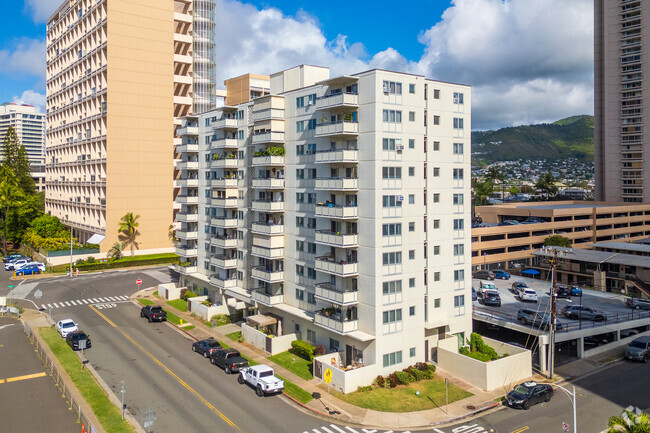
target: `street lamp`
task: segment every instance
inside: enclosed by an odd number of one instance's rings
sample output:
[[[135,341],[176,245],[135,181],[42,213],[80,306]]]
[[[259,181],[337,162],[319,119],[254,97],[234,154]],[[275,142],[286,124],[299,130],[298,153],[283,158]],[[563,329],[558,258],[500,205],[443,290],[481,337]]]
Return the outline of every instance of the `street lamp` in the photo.
[[[577,433],[577,420],[576,401],[576,397],[575,386],[572,386],[572,392],[568,390],[560,385],[556,384],[552,385],[555,386],[559,388],[565,392],[570,399],[572,403],[573,413],[573,433]]]

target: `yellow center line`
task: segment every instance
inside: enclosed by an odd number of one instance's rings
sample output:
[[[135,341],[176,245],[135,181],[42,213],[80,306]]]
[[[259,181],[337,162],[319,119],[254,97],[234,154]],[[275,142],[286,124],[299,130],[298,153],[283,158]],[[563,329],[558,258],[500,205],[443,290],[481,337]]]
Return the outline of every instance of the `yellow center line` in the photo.
[[[510,433],[521,433],[527,430],[531,427],[525,426],[521,428]]]
[[[46,376],[46,372],[40,372],[42,373],[38,373],[20,376],[4,379],[0,379],[0,383],[9,383],[18,381],[31,379]]]
[[[228,418],[206,399],[202,396],[188,384],[179,377],[170,369],[166,366],[137,342],[122,330],[114,323],[92,305],[88,305],[91,309],[106,321],[113,327],[119,330],[122,335],[164,370],[184,387],[193,394],[207,407],[214,412],[224,421],[229,425],[238,431],[243,433],[235,423]]]

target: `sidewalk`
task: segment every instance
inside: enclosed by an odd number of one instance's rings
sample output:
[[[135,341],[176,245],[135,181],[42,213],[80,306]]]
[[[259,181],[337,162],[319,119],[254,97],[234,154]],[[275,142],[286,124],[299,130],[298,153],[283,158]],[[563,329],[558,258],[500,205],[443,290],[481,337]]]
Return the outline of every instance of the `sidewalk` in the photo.
[[[306,406],[292,400],[293,404],[325,417],[347,423],[359,424],[365,427],[388,429],[409,429],[450,423],[462,418],[471,416],[488,409],[502,406],[495,401],[506,393],[504,389],[486,392],[449,375],[441,369],[436,370],[436,376],[443,378],[449,378],[450,382],[474,394],[472,397],[452,403],[447,407],[416,412],[395,413],[374,411],[354,406],[331,395],[327,396],[327,390],[319,386],[322,382],[317,378],[307,381],[267,359],[267,353],[248,344],[227,340],[228,344],[256,362],[271,365],[278,374],[309,393],[319,393],[321,398],[310,401]],[[214,336],[219,340],[223,340],[227,334],[240,330],[239,326],[231,324],[212,329],[194,317],[188,312],[181,312],[166,304],[165,300],[153,296],[154,287],[139,291],[131,296],[132,301],[137,302],[137,299],[147,299],[171,311],[185,322],[193,324],[195,328],[187,331],[178,329],[195,339],[200,340]]]

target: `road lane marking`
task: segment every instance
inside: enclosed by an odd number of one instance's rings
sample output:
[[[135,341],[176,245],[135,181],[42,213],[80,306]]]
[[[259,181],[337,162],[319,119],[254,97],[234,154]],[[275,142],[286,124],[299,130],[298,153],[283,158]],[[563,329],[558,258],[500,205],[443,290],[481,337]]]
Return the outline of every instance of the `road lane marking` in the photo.
[[[53,306],[56,308],[58,308],[58,304],[55,302],[53,302]]]
[[[25,380],[46,376],[46,372],[40,372],[42,373],[37,373],[33,374],[20,376],[4,379],[0,379],[0,383],[8,383]]]
[[[166,372],[180,383],[185,388],[198,398],[203,404],[215,413],[225,422],[240,433],[244,432],[232,421],[227,417],[206,399],[190,386],[159,360],[114,323],[96,308],[92,304],[88,307],[95,312],[112,326],[118,330],[123,336],[139,349]]]
[[[527,430],[531,427],[525,426],[521,428],[510,433],[521,433]]]

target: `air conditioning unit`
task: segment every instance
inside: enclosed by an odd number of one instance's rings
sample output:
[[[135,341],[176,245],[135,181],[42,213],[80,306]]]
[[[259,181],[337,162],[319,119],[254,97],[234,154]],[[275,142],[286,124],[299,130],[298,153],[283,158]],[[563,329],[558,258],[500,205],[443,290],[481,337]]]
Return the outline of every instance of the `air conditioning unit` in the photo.
[[[399,195],[398,197],[397,195],[397,200],[398,202],[402,202],[404,201],[404,197],[403,195]]]
[[[391,89],[390,86],[384,86],[383,88],[383,92],[386,93],[390,93]]]
[[[404,150],[404,146],[402,145],[397,145],[395,147],[397,152],[398,151],[402,151]]]
[[[454,104],[458,104],[459,102],[459,98],[455,97],[457,98],[453,98],[453,102]]]
[[[310,100],[307,101],[307,105],[310,106],[314,104],[314,101],[310,99]]]

